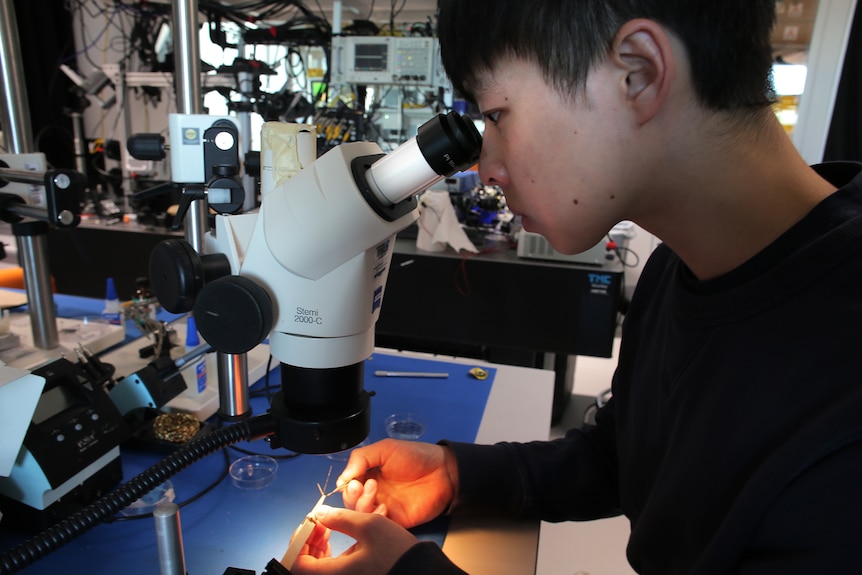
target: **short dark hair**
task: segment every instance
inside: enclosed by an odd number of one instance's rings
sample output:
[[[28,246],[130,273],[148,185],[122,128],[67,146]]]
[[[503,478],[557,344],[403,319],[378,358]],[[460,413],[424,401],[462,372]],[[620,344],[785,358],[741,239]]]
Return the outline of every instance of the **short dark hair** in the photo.
[[[771,71],[773,59],[770,38],[775,19],[775,0],[438,0],[438,30],[443,64],[456,92],[473,101],[477,74],[491,69],[501,58],[511,56],[533,62],[540,67],[551,85],[563,94],[576,94],[583,90],[589,70],[606,57],[615,35],[624,23],[635,18],[647,18],[662,24],[681,40],[688,52],[695,91],[704,106],[713,110],[743,111],[770,105],[775,100]]]

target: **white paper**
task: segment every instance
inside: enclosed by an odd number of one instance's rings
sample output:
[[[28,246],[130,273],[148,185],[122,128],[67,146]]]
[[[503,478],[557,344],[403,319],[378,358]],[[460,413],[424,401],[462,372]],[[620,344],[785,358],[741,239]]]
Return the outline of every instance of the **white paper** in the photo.
[[[463,250],[473,253],[479,252],[470,240],[458,220],[447,191],[429,190],[420,197],[420,215],[417,223],[419,230],[417,237],[417,249],[432,252],[440,252],[445,250],[448,246],[457,252]]]

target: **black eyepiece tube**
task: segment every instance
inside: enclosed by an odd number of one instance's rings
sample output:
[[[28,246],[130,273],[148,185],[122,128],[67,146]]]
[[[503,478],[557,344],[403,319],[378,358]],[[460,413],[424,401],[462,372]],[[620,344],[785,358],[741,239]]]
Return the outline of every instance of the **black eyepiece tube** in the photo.
[[[480,134],[471,120],[454,112],[444,115],[440,115],[419,127],[416,137],[419,149],[431,168],[437,173],[445,177],[464,170],[474,165],[478,160],[482,142]]]

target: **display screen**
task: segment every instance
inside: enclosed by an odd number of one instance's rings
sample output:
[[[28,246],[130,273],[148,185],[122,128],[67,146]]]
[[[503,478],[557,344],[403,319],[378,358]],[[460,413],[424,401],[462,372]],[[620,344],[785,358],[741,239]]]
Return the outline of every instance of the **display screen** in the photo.
[[[37,425],[62,412],[81,403],[80,398],[67,386],[63,385],[59,385],[43,392],[34,413],[32,420]]]
[[[355,45],[354,69],[357,71],[367,71],[371,72],[380,71],[384,71],[388,69],[388,45],[376,43],[374,44],[359,44]]]

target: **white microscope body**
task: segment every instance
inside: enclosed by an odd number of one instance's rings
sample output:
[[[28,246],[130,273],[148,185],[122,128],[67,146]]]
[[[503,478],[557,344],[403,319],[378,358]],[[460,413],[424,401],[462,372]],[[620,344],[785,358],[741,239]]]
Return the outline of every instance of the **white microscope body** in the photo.
[[[417,136],[387,155],[374,142],[343,143],[315,160],[315,136],[297,126],[288,177],[284,177],[283,145],[278,145],[279,156],[267,148],[266,126],[261,161],[261,203],[258,213],[216,216],[215,229],[206,235],[204,257],[190,257],[189,248],[176,244],[151,260],[151,277],[164,283],[163,292],[184,293],[173,310],[156,288],[156,295],[169,311],[185,311],[192,303],[199,332],[214,349],[228,353],[244,353],[268,337],[272,355],[281,362],[282,392],[273,400],[272,413],[283,425],[272,442],[300,452],[320,453],[345,449],[363,440],[368,431],[368,395],[362,388],[363,361],[371,355],[374,345],[374,326],[380,312],[396,234],[418,219],[416,195],[440,180],[477,163],[482,139],[470,119],[452,113],[434,118],[419,128]],[[193,263],[175,278],[163,271],[177,261],[187,263],[208,258],[216,277],[205,278],[209,264]],[[202,286],[195,295],[190,285]]]
[[[269,293],[274,303],[274,320],[270,340],[271,353],[283,363],[305,368],[328,368],[360,362],[370,355],[374,346],[373,330],[380,308],[395,234],[415,221],[417,214],[412,209],[393,221],[383,220],[367,203],[356,187],[350,167],[352,158],[382,153],[375,144],[363,142],[340,145],[292,177],[269,189],[266,174],[274,169],[262,157],[262,199],[259,213],[216,217],[216,232],[207,236],[207,253],[219,252],[227,255],[233,272],[255,281]]]

